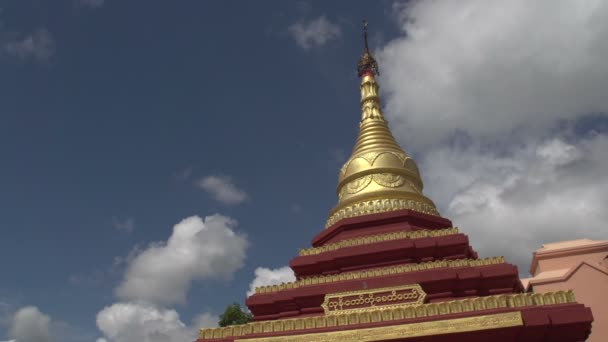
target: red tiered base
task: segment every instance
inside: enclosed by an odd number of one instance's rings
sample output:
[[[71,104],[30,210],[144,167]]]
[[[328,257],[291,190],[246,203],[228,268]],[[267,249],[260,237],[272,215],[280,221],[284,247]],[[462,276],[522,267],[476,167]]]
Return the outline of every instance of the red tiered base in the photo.
[[[260,288],[246,300],[256,322],[240,326],[202,330],[198,342],[241,341],[253,342],[314,341],[478,341],[584,341],[590,333],[592,319],[591,310],[575,302],[572,292],[542,294],[524,294],[516,266],[506,263],[502,257],[480,259],[471,247],[467,236],[457,231],[447,219],[405,210],[344,219],[316,236],[311,243],[313,247],[302,251],[289,263],[297,278],[297,282]]]

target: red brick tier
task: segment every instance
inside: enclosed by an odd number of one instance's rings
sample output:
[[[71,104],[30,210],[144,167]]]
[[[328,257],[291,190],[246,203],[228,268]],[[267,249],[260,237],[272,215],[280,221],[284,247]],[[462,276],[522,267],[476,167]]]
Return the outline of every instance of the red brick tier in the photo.
[[[521,312],[523,325],[510,327],[485,330],[479,330],[456,333],[447,333],[439,335],[393,339],[389,341],[422,342],[452,342],[456,341],[479,342],[573,342],[586,340],[590,332],[593,319],[590,309],[580,304],[569,303],[534,307],[490,309],[482,311],[450,314],[430,317],[405,319],[398,321],[341,326],[275,333],[264,333],[247,335],[246,338],[240,337],[233,337],[210,339],[200,339],[196,342],[223,342],[246,341],[250,338],[299,335],[309,333],[317,333],[379,327],[388,327],[396,325],[434,321],[438,321],[517,311]]]
[[[290,265],[298,278],[308,276],[327,274],[334,274],[367,268],[409,263],[416,263],[439,260],[464,259],[476,259],[477,255],[469,245],[468,237],[464,233],[446,236],[409,239],[401,239],[343,248],[314,255],[298,256],[291,260]]]
[[[268,293],[257,293],[249,297],[246,303],[253,314],[255,321],[260,321],[301,316],[319,315],[323,314],[322,304],[326,294],[369,289],[382,288],[407,284],[420,284],[427,295],[427,302],[433,302],[451,300],[457,298],[521,292],[522,288],[519,280],[517,267],[510,264],[505,263],[492,265],[452,268],[439,268],[370,278],[347,280],[324,284],[304,286],[297,288]]]
[[[329,227],[314,237],[312,241],[312,246],[318,247],[328,243],[335,243],[347,239],[369,235],[379,234],[405,230],[436,229],[440,229],[452,227],[452,222],[448,219],[436,216],[424,214],[410,210],[400,210],[388,212],[366,215],[344,219]]]

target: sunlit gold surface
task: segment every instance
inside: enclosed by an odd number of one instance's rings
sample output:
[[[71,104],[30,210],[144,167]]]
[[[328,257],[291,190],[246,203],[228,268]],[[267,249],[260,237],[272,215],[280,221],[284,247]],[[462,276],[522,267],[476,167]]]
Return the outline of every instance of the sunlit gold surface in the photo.
[[[336,207],[331,211],[326,227],[330,226],[343,219],[368,214],[404,209],[408,209],[432,215],[439,215],[434,203],[423,194],[423,184],[416,163],[399,145],[394,138],[383,115],[378,91],[379,87],[372,72],[362,76],[361,91],[362,116],[358,138],[350,158],[340,170],[337,190],[339,201]]]
[[[327,252],[349,247],[364,245],[388,241],[403,239],[413,239],[429,237],[438,237],[458,234],[459,232],[457,227],[443,229],[433,230],[401,231],[382,234],[372,235],[343,240],[339,242],[328,244],[318,247],[308,248],[300,250],[299,255],[302,256],[316,255]]]
[[[505,258],[501,256],[495,257],[481,259],[469,259],[443,260],[433,261],[411,264],[405,264],[355,271],[345,272],[340,274],[315,276],[302,278],[294,282],[283,283],[278,285],[273,285],[258,287],[255,289],[255,293],[269,293],[293,289],[305,286],[309,286],[349,280],[370,278],[426,270],[441,268],[471,267],[500,264],[505,262]]]
[[[381,306],[386,307],[390,306],[392,307],[423,304],[427,295],[419,284],[406,285],[344,292],[338,293],[326,294],[322,306],[326,314],[339,314],[347,311],[352,312],[357,312],[372,311]]]
[[[386,322],[423,317],[428,317],[467,312],[480,312],[486,310],[501,308],[514,308],[560,304],[576,302],[573,291],[559,291],[547,293],[532,293],[501,295],[474,298],[436,303],[396,307],[379,307],[375,310],[363,312],[345,312],[340,314],[291,319],[257,322],[220,328],[201,329],[199,337],[203,339],[214,339],[232,337],[245,337],[245,341],[256,341],[252,339],[246,339],[246,335],[276,332],[287,332],[299,330]],[[485,317],[489,316],[477,316],[482,323]],[[445,323],[453,320],[434,322],[438,323]],[[319,341],[334,341],[333,337],[329,339]],[[294,341],[316,341],[295,339]],[[383,330],[391,327],[382,327]],[[482,329],[478,326],[475,330]],[[293,341],[288,339],[282,341]]]
[[[262,338],[244,339],[240,339],[235,341],[262,342],[327,342],[331,341],[354,342],[358,342],[385,341],[385,340],[458,333],[521,326],[523,325],[523,320],[520,312],[512,312],[508,313],[504,313],[480,316],[418,323],[405,324],[383,327],[321,333],[306,334],[294,336],[283,336]]]

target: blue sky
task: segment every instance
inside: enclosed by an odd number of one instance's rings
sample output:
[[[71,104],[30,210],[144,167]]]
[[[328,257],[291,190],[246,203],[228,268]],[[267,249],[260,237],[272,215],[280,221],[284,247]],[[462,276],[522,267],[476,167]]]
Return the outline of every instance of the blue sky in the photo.
[[[362,48],[360,20],[370,21],[371,44],[380,62],[385,111],[397,138],[420,164],[428,195],[472,240],[484,256],[504,254],[525,273],[531,252],[545,242],[586,237],[605,240],[605,191],[608,187],[606,145],[608,26],[608,6],[600,1],[578,5],[560,1],[538,4],[467,1],[458,6],[446,1],[403,3],[388,1],[291,2],[281,1],[118,1],[108,0],[0,1],[0,224],[0,339],[27,342],[33,337],[19,335],[16,316],[48,323],[37,340],[85,341],[132,341],[157,328],[167,341],[188,335],[205,316],[209,322],[232,301],[242,302],[259,266],[269,269],[258,274],[260,284],[290,276],[281,268],[321,230],[334,201],[337,172],[353,145],[360,113],[356,64]],[[149,268],[170,259],[173,226],[197,214],[202,220],[187,221],[183,226],[217,232],[195,233],[187,246],[203,258],[174,265],[182,282],[157,291],[137,288],[140,274],[165,285],[162,274]],[[98,315],[107,306],[106,314],[121,317],[128,311],[169,315],[172,326],[106,326]],[[183,293],[186,301],[162,297],[169,293]],[[550,23],[562,25],[537,26],[540,15]],[[215,213],[230,219],[206,219]]]

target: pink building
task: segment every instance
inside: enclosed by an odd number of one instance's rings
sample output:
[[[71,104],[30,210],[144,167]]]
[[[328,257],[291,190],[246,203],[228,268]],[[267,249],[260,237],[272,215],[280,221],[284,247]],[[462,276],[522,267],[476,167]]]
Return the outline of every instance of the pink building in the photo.
[[[608,241],[597,241],[586,239],[576,240],[545,244],[538,250],[534,252],[530,271],[533,277],[521,280],[524,286],[528,291],[540,293],[570,289],[574,290],[577,301],[591,308],[594,318],[591,335],[587,341],[594,342],[608,342]]]

